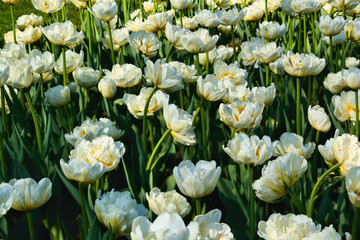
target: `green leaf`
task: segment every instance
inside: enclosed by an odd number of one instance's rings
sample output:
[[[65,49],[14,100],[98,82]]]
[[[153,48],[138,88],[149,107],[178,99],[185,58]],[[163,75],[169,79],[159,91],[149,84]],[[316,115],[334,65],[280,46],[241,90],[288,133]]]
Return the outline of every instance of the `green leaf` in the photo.
[[[60,178],[66,187],[74,198],[76,202],[77,202],[79,206],[81,206],[80,197],[79,193],[77,188],[72,185],[69,181],[60,171],[56,165],[55,167],[57,172]]]

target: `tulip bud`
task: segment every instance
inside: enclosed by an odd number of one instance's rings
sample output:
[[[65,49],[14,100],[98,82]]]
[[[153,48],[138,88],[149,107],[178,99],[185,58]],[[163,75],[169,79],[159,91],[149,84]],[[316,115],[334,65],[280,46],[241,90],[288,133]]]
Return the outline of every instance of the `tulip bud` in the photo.
[[[45,96],[48,102],[48,103],[57,108],[64,106],[70,101],[70,90],[67,86],[65,87],[59,85],[49,89],[45,92]]]
[[[326,113],[324,109],[318,105],[317,105],[313,107],[309,106],[308,111],[308,117],[310,125],[318,131],[325,132],[329,131],[331,127],[331,122],[329,117]]]
[[[115,94],[117,89],[115,82],[110,78],[106,77],[105,77],[101,79],[98,85],[98,88],[101,94],[106,98],[110,98],[114,97]]]

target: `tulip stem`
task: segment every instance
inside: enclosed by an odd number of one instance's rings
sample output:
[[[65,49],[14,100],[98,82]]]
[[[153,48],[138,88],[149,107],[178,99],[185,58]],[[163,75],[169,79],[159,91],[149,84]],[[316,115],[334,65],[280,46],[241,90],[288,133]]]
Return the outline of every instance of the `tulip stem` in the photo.
[[[298,47],[297,45],[298,49],[298,53],[299,53],[303,52],[301,50],[301,14],[299,17],[298,35]]]
[[[41,95],[42,99],[44,99],[44,95],[43,80],[43,76],[41,72],[40,75],[40,85]]]
[[[210,53],[206,52],[206,77],[209,73],[209,54]]]
[[[351,235],[352,239],[358,239],[356,238],[357,232],[357,228],[359,216],[359,208],[358,208],[354,206],[353,205],[354,213],[352,225],[352,231]]]
[[[116,64],[115,56],[114,51],[112,37],[110,22],[107,22],[107,24],[109,35],[110,46],[111,52],[112,63],[113,65]]]
[[[356,114],[356,125],[355,123],[356,127],[355,125],[356,132],[356,136],[359,137],[359,107],[358,100],[359,102],[358,94],[359,94],[358,90],[355,90],[355,98]]]
[[[231,35],[232,39],[233,55],[233,62],[237,61],[236,60],[236,54],[237,56],[236,52],[235,39],[235,31],[234,26],[231,26]]]
[[[200,103],[195,112],[193,115],[192,127],[193,126],[197,125],[196,124],[196,119],[198,115],[200,112],[200,111],[204,105],[205,102],[202,98],[200,102]]]
[[[351,41],[349,40],[344,51],[343,50],[343,54],[342,58],[343,56],[342,61],[342,68],[345,68],[345,64],[346,54],[351,44]]]
[[[183,10],[180,10],[180,25],[182,29],[183,27]]]
[[[298,135],[301,135],[300,113],[300,97],[301,91],[300,82],[300,78],[296,78],[296,131]]]
[[[208,142],[207,144],[208,137],[206,133],[206,120],[209,118],[205,116],[205,112],[204,107],[202,107],[200,112],[201,118],[201,132],[202,136],[203,152],[203,156],[204,160],[209,160],[208,151]]]
[[[329,37],[330,41],[330,72],[334,72],[333,59],[333,37],[331,36]]]
[[[124,53],[123,48],[125,47],[123,46],[121,47],[120,48],[120,52],[122,63],[123,64],[125,64]]]
[[[3,142],[6,135],[6,128],[5,117],[6,119],[5,111],[5,107],[4,100],[5,102],[4,95],[4,87],[1,87],[1,104],[2,124],[3,122],[2,130],[0,136],[1,137],[0,142],[0,150],[1,166],[3,181],[6,181],[7,179],[7,168],[3,150]]]
[[[201,215],[202,211],[201,206],[201,198],[197,198],[195,199],[196,203],[196,215]]]
[[[269,68],[269,64],[266,64],[265,68],[266,72],[266,86],[267,88],[270,84],[270,75]]]
[[[87,10],[86,17],[87,35],[89,43],[89,51],[91,57],[92,55],[92,43],[91,28],[90,13],[89,9],[88,9]],[[88,3],[88,8],[91,8],[90,7],[90,3]]]
[[[253,188],[252,190],[252,185],[254,181],[254,166],[252,165],[248,165],[249,177],[249,182],[250,200],[250,227],[251,231],[250,232],[251,235],[250,239],[253,240],[255,239],[256,224],[255,219],[255,196]]]
[[[32,214],[30,209],[28,212],[27,210],[27,216],[29,231],[30,238],[31,240],[35,240],[36,239],[35,237],[33,223],[32,218]]]
[[[144,10],[142,2],[142,0],[139,0],[140,12],[141,16],[141,20],[144,21]]]
[[[267,4],[267,0],[265,0],[265,21],[268,21],[268,11]]]
[[[195,60],[196,64],[197,72],[199,78],[202,74],[201,73],[201,70],[199,62],[199,54],[195,54],[196,62]]]
[[[313,213],[314,203],[318,189],[319,189],[320,185],[323,181],[329,174],[333,172],[341,166],[341,163],[338,163],[334,165],[324,173],[322,175],[317,181],[315,185],[314,186],[313,190],[312,190],[309,202],[309,206],[307,214],[308,217],[312,218]]]
[[[342,16],[345,20],[346,19],[345,16],[345,0],[343,0],[342,3]],[[355,238],[354,237],[354,239],[355,239]]]
[[[292,49],[293,41],[293,19],[294,18],[290,17],[289,26],[290,26],[289,37],[289,41],[288,50],[291,50]]]
[[[304,43],[304,53],[308,52],[307,51],[307,37],[306,22],[306,16],[304,13],[303,18],[303,37],[304,41],[303,39]]]
[[[291,199],[296,206],[298,210],[301,214],[305,213],[305,210],[302,204],[302,203],[299,198],[296,194],[291,188],[287,188],[287,193],[290,195]]]
[[[65,46],[63,46],[62,49],[63,66],[63,86],[65,87],[67,84],[67,78],[66,63],[66,59]]]
[[[81,203],[82,219],[84,235],[84,239],[87,239],[88,229],[88,222],[86,210],[85,204],[85,200],[84,191],[82,183],[78,182],[80,198]]]
[[[171,44],[167,52],[166,57],[166,61],[164,62],[168,63],[169,61],[169,59],[170,53],[174,45],[172,44]]]
[[[124,13],[125,23],[124,23],[125,25],[128,20],[128,13],[127,0],[123,0],[122,3],[123,1],[123,7]]]
[[[154,150],[153,150],[146,167],[146,171],[152,171],[156,164],[158,160],[156,161],[152,164],[154,158],[156,153],[160,146],[167,136],[168,135],[169,135],[172,130],[170,129],[171,128],[167,129],[158,142],[155,147]]]
[[[36,113],[34,108],[29,94],[27,90],[24,94],[27,101],[29,105],[30,110],[32,115],[33,120],[36,132],[36,136],[38,145],[39,152],[41,155],[42,151],[42,146],[41,133],[39,123],[37,118]]]
[[[1,111],[2,117],[3,137],[7,136],[7,120],[5,108],[5,89],[3,85],[1,88]]]
[[[315,27],[314,20],[316,16],[316,13],[312,13],[314,14],[311,14],[311,20],[312,36],[312,41],[314,48],[314,53],[316,56],[317,50],[317,42],[315,38]]]
[[[15,22],[14,13],[13,4],[10,4],[11,15],[12,23],[12,27],[13,33],[14,43],[17,43],[16,36],[15,26]]]
[[[153,151],[155,147],[154,142],[154,138],[153,127],[151,121],[148,121],[149,131],[150,138],[151,150]]]
[[[151,99],[153,95],[159,87],[155,86],[146,100],[145,107],[144,105],[143,122],[142,137],[143,147],[145,155],[146,157],[147,155],[147,139],[146,135],[147,123],[147,116],[149,104]]]
[[[316,132],[315,141],[315,150],[313,164],[311,165],[312,179],[315,179],[317,174],[317,165],[318,153],[318,149],[317,151],[319,142],[320,131],[318,131]]]

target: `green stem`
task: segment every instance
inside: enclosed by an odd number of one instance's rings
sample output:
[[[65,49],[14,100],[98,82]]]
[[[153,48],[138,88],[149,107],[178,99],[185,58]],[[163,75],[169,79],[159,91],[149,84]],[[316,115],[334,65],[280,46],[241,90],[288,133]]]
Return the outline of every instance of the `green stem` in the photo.
[[[87,88],[83,88],[84,99],[83,106],[84,109],[83,110],[85,118],[87,115],[87,107],[89,99],[88,90]]]
[[[304,49],[304,53],[308,52],[307,51],[307,37],[306,22],[306,15],[303,15],[303,33]]]
[[[196,203],[196,215],[201,215],[202,211],[201,206],[201,199],[199,198],[197,198],[195,199]]]
[[[174,45],[172,44],[171,44],[167,52],[166,57],[166,61],[164,62],[168,63],[169,61],[169,59],[170,53]]]
[[[268,11],[267,4],[267,0],[265,0],[265,21],[268,21]]]
[[[296,131],[298,135],[301,135],[301,125],[300,120],[301,122],[300,109],[300,93],[301,89],[300,84],[300,78],[296,78]]]
[[[359,108],[358,104],[359,106],[358,101],[359,101],[358,96],[359,93],[358,90],[355,90],[355,98],[356,114],[356,127],[355,125],[356,131],[356,136],[359,137]]]
[[[196,64],[197,72],[199,78],[201,75],[202,75],[199,61],[199,54],[195,54],[196,62],[195,60]]]
[[[90,13],[88,9],[87,10],[86,15],[86,19],[87,35],[89,43],[89,51],[91,57],[92,55],[92,34],[91,30]],[[88,7],[90,7],[90,5],[88,2]]]
[[[354,206],[353,209],[354,209],[354,213],[352,225],[352,231],[351,235],[352,239],[358,239],[356,238],[357,234],[359,215],[359,208],[358,208]]]
[[[35,240],[36,239],[35,237],[33,223],[32,218],[32,214],[30,209],[28,212],[27,210],[27,216],[29,231],[30,238],[31,240]]]
[[[318,151],[318,145],[319,141],[320,131],[318,131],[316,132],[315,143],[315,150],[313,164],[311,165],[312,179],[316,179],[317,173],[317,167]]]
[[[235,33],[234,26],[231,26],[231,35],[232,39],[233,55],[233,62],[237,61],[236,60],[236,53],[235,38]]]
[[[345,20],[346,19],[345,16],[345,0],[343,0],[342,3],[343,3],[342,8],[342,16]]]
[[[38,120],[36,116],[36,113],[29,95],[28,91],[27,90],[24,94],[30,108],[30,109],[32,116],[36,132],[36,136],[38,145],[39,152],[41,155],[42,151],[42,146],[41,133],[39,124]]]
[[[300,214],[301,212],[301,214],[305,213],[305,210],[303,205],[302,204],[302,203],[299,198],[294,191],[290,188],[288,188],[287,191],[288,194],[290,195],[291,199],[296,206]]]
[[[110,22],[107,22],[107,24],[109,35],[110,46],[111,52],[112,63],[113,65],[116,64],[115,56],[113,46],[112,36]]]
[[[127,0],[123,0],[123,9],[124,13],[125,23],[124,23],[125,25],[128,20],[128,11],[127,4]]]
[[[2,117],[3,127],[0,136],[0,151],[1,165],[1,169],[3,178],[3,182],[7,180],[7,168],[5,159],[3,149],[3,142],[6,135],[4,130],[6,129],[5,120],[6,117],[4,109],[5,107],[3,103],[4,103],[4,97],[3,99],[4,93],[4,87],[1,87],[1,92],[2,96],[1,102],[2,100]]]
[[[202,98],[201,101],[194,114],[193,113],[193,117],[192,126],[195,126],[196,124],[196,119],[198,115],[200,112],[200,111],[204,105],[205,102]]]
[[[317,41],[315,35],[315,27],[314,20],[316,16],[316,13],[312,13],[314,14],[311,14],[311,19],[312,35],[312,40],[314,48],[314,53],[316,56],[317,50]]]
[[[44,98],[44,94],[43,81],[43,77],[41,72],[40,75],[40,84],[41,96],[43,100]]]
[[[151,146],[151,150],[153,151],[155,146],[154,139],[153,127],[150,120],[149,122],[148,120],[149,128],[150,142]]]
[[[180,25],[182,29],[183,27],[183,10],[180,10]]]
[[[1,88],[1,109],[2,119],[3,135],[4,137],[7,136],[7,118],[5,110],[5,90],[4,86],[2,87]]]
[[[141,20],[144,21],[144,11],[143,7],[142,0],[139,0],[140,12],[141,16]]]
[[[266,64],[266,69],[265,67],[266,71],[266,86],[267,88],[270,84],[270,76],[269,78],[270,74],[269,69],[269,64]]]
[[[329,169],[319,178],[314,186],[313,190],[312,190],[309,202],[309,206],[308,211],[307,213],[308,217],[312,218],[313,213],[314,203],[318,189],[323,181],[329,174],[333,172],[341,166],[341,163],[336,163],[338,164],[334,165]]]
[[[206,77],[209,73],[209,54],[210,53],[206,52]]]
[[[301,37],[301,16],[299,16],[299,20],[298,33],[298,47],[297,45],[298,49],[298,53],[299,53],[303,52],[301,50],[301,40],[302,42]]]
[[[150,101],[153,95],[156,91],[158,88],[156,85],[151,92],[147,99],[144,107],[143,120],[142,138],[143,143],[143,147],[145,155],[147,155],[147,140],[146,136],[147,118],[147,114]]]
[[[231,139],[235,137],[236,129],[235,127],[231,127]]]
[[[68,126],[69,128],[69,132],[72,132],[73,131],[73,127],[70,114],[69,113],[69,108],[67,104],[65,107],[64,105],[64,109],[67,119]]]
[[[123,50],[124,46],[123,46],[121,47],[120,48],[120,52],[122,63],[123,64],[125,64],[124,54]]]
[[[289,35],[289,41],[288,50],[291,50],[293,43],[293,19],[294,18],[290,17],[290,21],[289,24],[290,28]]]
[[[330,40],[330,72],[334,72],[333,59],[333,37],[331,36],[329,36]]]
[[[203,156],[204,160],[209,160],[208,151],[207,152],[208,147],[207,140],[208,140],[208,136],[206,134],[206,120],[204,107],[202,107],[200,111],[201,117],[201,129],[202,127],[201,133],[202,137],[203,151]]]
[[[63,86],[65,87],[67,84],[67,79],[66,64],[66,57],[65,50],[65,46],[63,46],[62,49],[63,66]]]
[[[152,171],[153,167],[155,166],[156,162],[153,164],[152,163],[154,159],[156,153],[160,146],[167,136],[168,135],[170,134],[172,130],[170,128],[166,130],[166,131],[160,139],[152,152],[152,153],[150,157],[146,167],[146,171]]]
[[[250,199],[250,237],[251,235],[250,239],[253,240],[255,239],[256,228],[255,213],[255,196],[253,188],[252,190],[252,185],[254,181],[254,166],[252,165],[248,165],[249,177],[249,181]]]
[[[133,189],[131,185],[131,183],[127,169],[123,156],[121,159],[124,170],[125,175],[128,187],[130,192],[133,197],[134,199],[135,197],[135,195]]]
[[[342,68],[345,68],[345,64],[346,54],[351,44],[351,41],[349,40],[343,53],[342,64]]]
[[[86,210],[85,201],[84,191],[82,183],[80,183],[79,181],[78,186],[80,197],[81,205],[82,219],[84,235],[84,239],[87,239],[88,229],[88,222]]]
[[[13,4],[10,4],[11,15],[12,23],[12,27],[13,33],[14,43],[17,43],[16,36],[15,26],[15,22],[14,13]]]

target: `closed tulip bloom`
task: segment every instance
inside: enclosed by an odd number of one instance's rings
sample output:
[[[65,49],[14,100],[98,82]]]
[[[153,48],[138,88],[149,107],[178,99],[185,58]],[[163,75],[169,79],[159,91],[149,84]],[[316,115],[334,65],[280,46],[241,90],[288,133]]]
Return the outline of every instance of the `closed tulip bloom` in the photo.
[[[100,77],[100,72],[97,70],[92,69],[94,68],[84,67],[79,67],[74,71],[72,72],[74,79],[78,85],[87,88],[97,85],[99,81]]]
[[[143,87],[140,91],[139,95],[130,94],[126,93],[123,97],[123,101],[126,105],[130,113],[136,118],[140,119],[143,118],[145,105],[148,98],[153,89],[154,88],[147,88]],[[169,100],[169,95],[162,92],[163,91],[157,90],[153,95],[149,103],[148,109],[147,116],[152,116],[156,112],[162,109],[164,104],[166,104]]]
[[[206,66],[207,59],[207,55],[208,55],[208,59],[209,65],[211,65],[218,61],[224,61],[228,60],[232,57],[233,53],[233,49],[231,48],[226,47],[222,45],[218,46],[220,47],[215,47],[210,51],[206,53],[200,53],[198,54],[199,58],[199,61],[200,65],[205,66]]]
[[[246,14],[244,18],[244,20],[248,21],[252,21],[253,22],[257,21],[263,17],[265,12],[264,7],[259,4],[254,2],[254,3],[249,6],[244,8],[244,12],[246,12]]]
[[[360,166],[360,144],[357,137],[353,135],[347,134],[343,134],[335,139],[334,142],[334,155],[337,162],[341,164],[340,168],[340,172],[342,176],[346,176],[347,172],[353,167],[358,166]]]
[[[186,198],[181,195],[174,190],[165,192],[161,192],[159,188],[155,187],[149,192],[151,193],[146,193],[146,198],[148,202],[149,206],[149,207],[156,215],[160,215],[162,213],[170,213],[168,214],[176,213],[180,215],[183,218],[190,213],[191,207]]]
[[[147,20],[142,23],[142,29],[145,30],[149,32],[157,33],[159,31],[164,31],[167,23],[171,23],[173,18],[173,16],[172,15],[165,12],[161,13],[158,13],[151,15],[147,18]]]
[[[42,77],[43,83],[48,83],[54,78],[54,74],[52,70],[42,73]],[[38,83],[40,80],[40,74],[33,72],[33,84],[36,83]]]
[[[214,74],[215,74],[218,81],[223,82],[224,85],[227,89],[236,85],[242,85],[247,84],[246,79],[248,75],[248,74],[245,69],[240,68],[240,64],[237,62],[232,63],[228,65],[223,61],[219,60],[220,61],[216,61],[214,68]]]
[[[102,21],[107,22],[111,21],[116,15],[118,11],[118,7],[115,1],[109,0],[100,0],[102,1],[98,1],[92,6],[91,11],[91,13],[98,19]]]
[[[247,84],[243,85],[235,85],[234,87],[228,88],[228,92],[226,96],[224,97],[223,101],[229,103],[237,102],[237,101],[241,102],[246,101],[250,98],[252,97],[250,89],[247,86]]]
[[[10,43],[14,43],[14,38],[13,31],[9,31],[4,34],[4,39],[6,44]],[[24,43],[22,38],[23,32],[21,31],[17,28],[15,28],[16,38],[17,42],[20,43]]]
[[[332,37],[332,45],[335,46],[339,45],[345,42],[347,38],[346,37],[344,31],[341,31],[339,34]],[[330,37],[326,36],[322,36],[322,38],[321,39],[326,42],[327,45],[330,46]]]
[[[117,29],[111,30],[113,45],[113,46],[114,51],[120,51],[120,48],[124,46],[128,43],[129,37],[129,31],[127,28],[123,28],[121,29]],[[109,49],[110,49],[110,41],[109,32],[105,30],[104,35],[103,42],[105,47]]]
[[[283,55],[282,60],[283,66],[286,72],[292,76],[299,77],[311,76],[315,76],[319,74],[324,68],[326,64],[325,59],[316,57],[314,54],[310,53],[311,54],[307,54],[301,53],[303,54],[296,53],[295,55],[292,51],[288,51],[287,55]]]
[[[343,76],[344,80],[346,81],[348,86],[353,89],[360,89],[360,69],[353,67],[349,68],[351,69],[345,70],[344,69]]]
[[[50,198],[52,194],[52,185],[51,181],[47,178],[43,178],[37,183],[34,179],[30,178],[25,178],[23,179],[14,179],[10,180],[9,185],[11,185],[12,197],[13,197],[12,208],[19,211],[27,211],[38,208],[47,202]]]
[[[331,138],[326,141],[324,145],[319,145],[318,148],[319,151],[327,165],[331,166],[337,163],[334,152],[334,143],[339,134],[339,130],[337,129],[335,132],[334,138]]]
[[[360,194],[359,196],[360,188],[360,166],[355,166],[350,169],[346,175],[346,189],[348,193],[348,196],[350,201],[356,208],[360,208]]]
[[[340,95],[336,95],[332,97],[332,101],[335,107],[334,112],[335,117],[339,120],[343,122],[349,119],[355,123],[357,114],[356,113],[355,92],[353,91],[347,91],[349,92],[342,91]],[[358,91],[357,94],[359,94]]]
[[[32,0],[31,2],[35,9],[47,14],[52,13],[54,13],[62,9],[65,4],[65,1],[63,0]]]
[[[202,98],[208,101],[218,101],[222,99],[225,95],[227,91],[222,81],[218,81],[216,77],[216,75],[212,74],[208,74],[204,80],[202,77],[198,77],[196,88],[197,94]]]
[[[193,116],[185,110],[179,108],[174,104],[164,104],[163,109],[163,113],[167,128],[171,129],[170,133],[175,143],[179,143],[183,144],[187,146],[196,144],[196,136],[194,131],[195,127],[192,126],[192,122]]]
[[[165,92],[170,93],[184,88],[182,81],[182,77],[179,71],[168,63],[164,63],[164,60],[157,59],[155,63],[148,59],[145,59],[146,66],[144,70],[146,79],[148,84],[152,84],[156,86],[161,90]]]
[[[33,13],[29,14],[31,15],[23,15],[18,18],[16,22],[16,25],[18,29],[23,30],[28,27],[30,26],[35,27],[41,26],[44,24],[42,16],[38,16]]]
[[[195,65],[190,65],[192,66],[187,65],[184,63],[176,61],[171,61],[173,62],[169,62],[170,65],[176,68],[181,75],[182,77],[183,82],[189,83],[194,82],[198,79],[197,72]]]
[[[65,134],[65,139],[73,146],[75,146],[76,142],[80,139],[85,139],[91,141],[96,138],[100,136],[105,135],[111,136],[114,140],[116,140],[122,136],[123,134],[124,136],[124,131],[116,127],[116,123],[106,118],[100,118],[99,120],[95,119],[96,120],[92,120],[88,119],[82,122],[81,126],[76,126],[71,134]]]
[[[191,18],[183,16],[185,17],[182,18],[183,24],[183,28],[186,29],[191,30],[195,29],[198,25],[198,23],[196,19],[196,17]],[[176,23],[178,26],[182,26],[181,25],[180,19],[177,19]]]
[[[259,28],[261,28],[257,30],[257,33],[262,37],[266,39],[273,40],[277,39],[283,36],[287,31],[287,29],[284,23],[281,25],[277,22],[269,22],[265,21],[261,23],[260,22]]]
[[[218,35],[212,36],[210,36],[209,31],[205,29],[201,28],[197,30],[197,31],[185,36],[181,37],[180,41],[182,45],[188,52],[193,53],[205,53],[211,50],[215,47],[219,37]]]
[[[251,90],[251,97],[248,99],[253,102],[257,102],[266,106],[270,106],[273,102],[276,96],[276,89],[274,84],[272,82],[271,85],[268,87],[253,87]]]
[[[170,0],[171,6],[176,9],[179,10],[183,10],[189,7],[189,6],[192,2],[192,0]]]
[[[137,204],[136,200],[132,198],[130,192],[127,191],[123,192],[114,191],[113,188],[111,191],[101,195],[101,190],[99,190],[98,196],[95,202],[94,210],[99,221],[106,227],[110,229],[112,233],[116,236],[121,236],[130,233],[133,222],[138,216],[143,216],[147,214],[148,210],[141,204]]]
[[[84,53],[81,49],[79,54],[73,51],[69,50],[67,50],[65,54],[66,64],[66,73],[68,74],[75,70],[77,68],[82,66],[83,65]],[[54,69],[58,74],[63,75],[63,59],[61,54],[60,56],[55,63]]]
[[[193,240],[197,239],[198,234],[199,230],[199,225],[194,222],[190,222],[189,226],[185,226],[183,219],[176,213],[168,214],[170,213],[162,213],[151,223],[146,217],[142,216],[139,217],[134,220],[132,225],[131,236],[130,234],[132,240],[142,240],[146,239],[159,240],[165,239],[178,240]]]
[[[196,12],[195,16],[197,21],[202,27],[209,28],[213,28],[219,26],[221,23],[216,13],[214,13],[211,11],[207,9],[204,9],[199,12]]]
[[[302,239],[305,240],[310,240],[315,239],[324,240],[329,239],[340,240],[342,239],[340,234],[334,229],[332,225],[328,226],[330,227],[325,227],[322,231],[316,232],[312,232],[306,237]],[[350,234],[346,232],[345,235],[347,240],[351,239],[351,238]]]
[[[6,84],[15,88],[19,89],[28,88],[32,84],[33,78],[33,77],[30,66],[29,67],[29,62],[23,59],[22,60],[12,59],[10,62],[10,69],[9,76],[6,82]]]
[[[264,45],[265,44],[264,39],[260,38],[251,38],[251,40],[250,41],[246,41],[241,44],[241,50],[239,54],[240,58],[241,58],[244,65],[246,66],[253,65],[255,64],[257,60],[252,53],[252,51],[256,46],[260,47]]]
[[[129,39],[129,44],[138,52],[142,52],[142,56],[145,57],[154,57],[157,53],[162,44],[160,40],[155,36],[155,34],[144,31],[140,31],[138,32],[134,32],[130,34]]]
[[[62,158],[60,161],[60,165],[63,172],[66,177],[71,180],[74,180],[83,184],[84,185],[86,185],[94,182],[104,174],[107,170],[103,163],[100,162],[95,164],[89,163],[85,161],[81,161],[76,159],[71,159],[67,164]]]
[[[345,61],[345,65],[347,69],[348,67],[348,69],[352,67],[356,67],[355,68],[359,66],[360,62],[360,60],[359,60],[354,57],[347,57]]]
[[[249,102],[243,101],[245,102],[234,102],[226,105],[226,104],[221,103],[219,107],[220,120],[230,127],[235,128],[239,130],[249,129],[253,129],[259,126],[261,122],[263,109],[265,105],[256,103]]]
[[[346,38],[358,44],[360,43],[360,20],[356,19],[357,20],[351,20],[349,21],[345,24],[344,31]]]
[[[266,240],[289,239],[303,239],[313,233],[318,233],[321,229],[321,224],[316,225],[311,218],[301,214],[297,215],[290,213],[292,214],[283,215],[279,213],[273,213],[266,222],[261,220],[258,225],[258,236]],[[313,239],[319,239],[317,238],[310,238]]]
[[[276,143],[272,143],[270,138],[268,136],[264,136],[261,140],[258,136],[254,135],[250,137],[243,133],[235,133],[235,137],[229,141],[226,147],[223,146],[223,150],[236,162],[240,164],[249,164],[257,166],[262,164],[271,158],[273,153],[274,148]]]
[[[54,55],[51,53],[47,51],[43,52],[37,49],[33,49],[30,53],[30,65],[33,72],[38,73],[43,73],[47,72],[52,71],[52,70],[54,66]]]
[[[21,0],[1,0],[6,4],[16,4]]]
[[[313,107],[311,106],[309,106],[308,111],[308,118],[310,125],[318,131],[324,132],[328,132],[330,130],[331,126],[331,122],[329,117],[326,113],[324,109],[318,105],[317,105]]]
[[[122,65],[116,64],[112,66],[112,70],[111,71],[104,69],[103,71],[107,77],[111,78],[115,83],[118,87],[125,88],[132,87],[139,84],[141,81],[142,77],[142,73],[141,69],[132,64],[124,64]]]
[[[177,185],[181,192],[186,196],[193,198],[200,198],[211,194],[214,190],[219,179],[221,172],[221,168],[216,166],[215,160],[209,161],[200,160],[194,165],[190,160],[186,160],[181,162],[180,164],[173,169],[173,174]]]
[[[326,77],[324,81],[324,87],[334,94],[338,94],[346,88],[347,88],[348,85],[343,76],[344,70],[341,71],[337,73],[329,73]]]
[[[322,4],[320,0],[303,0],[305,1],[290,0],[291,7],[294,12],[300,15],[308,15],[312,13],[316,12],[320,10],[322,6]]]
[[[256,45],[252,50],[252,54],[256,60],[260,61],[262,63],[267,64],[273,62],[279,58],[283,53],[283,47],[277,47],[275,42],[270,42],[263,45]]]
[[[229,240],[233,240],[234,238],[230,228],[226,223],[220,223],[222,212],[218,209],[214,209],[203,215],[196,215],[193,221],[198,223],[199,225],[199,235],[197,239],[209,239]]]
[[[308,165],[306,159],[302,156],[297,156],[295,153],[291,152],[285,155],[281,156],[274,160],[269,162],[262,170],[262,175],[259,180],[255,180],[252,186],[255,191],[257,197],[262,200],[270,203],[275,201],[287,194],[286,189],[292,186],[300,179],[307,169]]]
[[[43,32],[50,42],[56,45],[65,46],[72,48],[78,45],[82,42],[84,38],[84,34],[80,31],[80,32],[76,31],[74,26],[72,22],[70,21],[66,21],[62,23],[57,22],[52,24],[49,26],[43,28]]]
[[[317,21],[317,24],[319,27],[321,33],[326,36],[333,36],[337,35],[343,30],[346,23],[346,21],[343,17],[339,16],[338,16],[333,19],[330,16],[326,15],[322,15],[321,17],[320,15],[320,20],[319,24]]]
[[[107,99],[114,97],[114,96],[116,93],[117,87],[114,81],[110,78],[105,76],[105,77],[100,80],[98,86],[99,91],[103,96],[105,98],[109,98]]]
[[[45,93],[45,97],[48,103],[53,106],[57,108],[67,105],[70,100],[70,89],[66,86],[59,85],[48,89]]]
[[[183,35],[191,33],[189,31],[178,26],[170,25],[172,24],[168,22],[166,25],[165,30],[165,34],[169,42],[172,43],[177,50],[184,50],[180,40]]]
[[[12,192],[11,190],[12,186],[6,183],[1,183],[0,186],[0,218],[5,215],[10,208],[11,208],[13,200]]]
[[[0,63],[0,87],[3,87],[6,81],[8,80],[10,71],[10,67],[7,65]]]
[[[142,29],[143,31],[142,26],[142,22],[143,22],[140,17],[137,17],[133,20],[128,20],[130,21],[126,22],[125,27],[131,32],[140,32]]]
[[[24,43],[17,43],[19,44],[12,43],[8,43],[4,45],[3,49],[0,49],[0,57],[7,58],[14,58],[20,60],[26,58],[27,58],[27,53],[26,48]]]
[[[303,137],[294,133],[285,132],[280,136],[280,140],[278,141],[274,151],[274,155],[277,156],[285,155],[288,153],[292,152],[299,156],[302,156],[307,159],[311,156],[314,151],[315,147],[315,145],[312,141],[304,145],[303,142]]]

